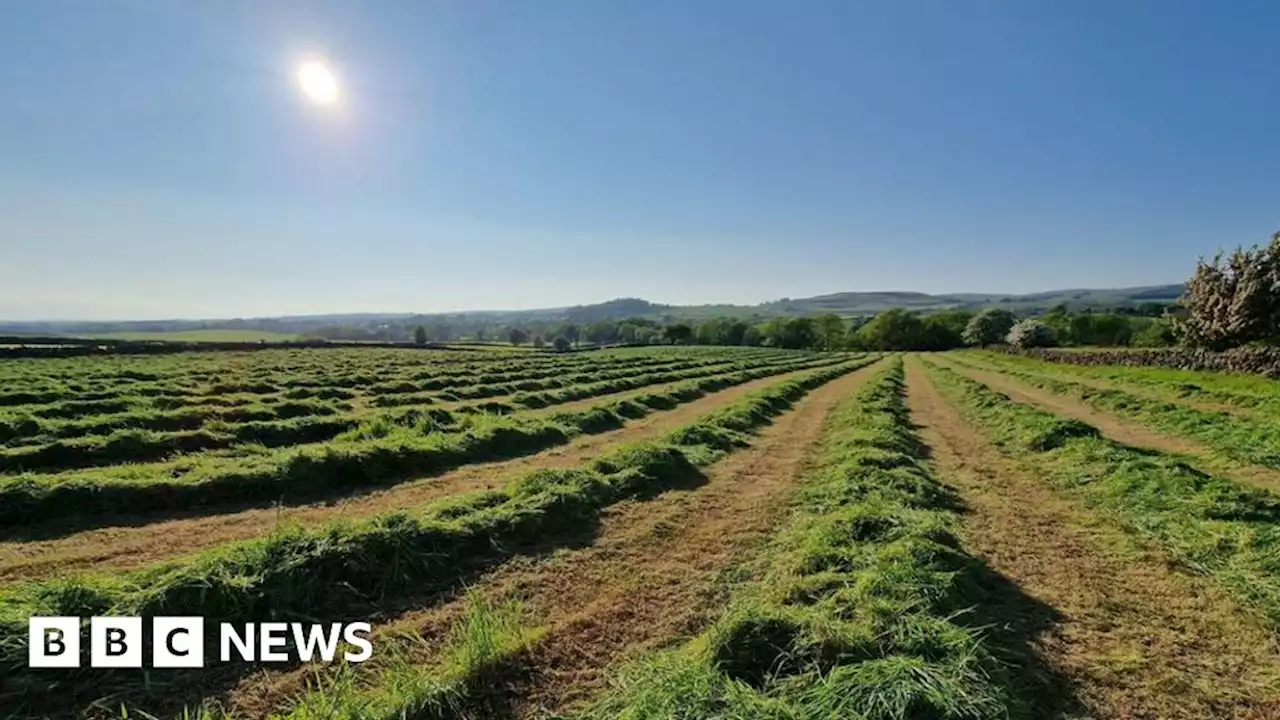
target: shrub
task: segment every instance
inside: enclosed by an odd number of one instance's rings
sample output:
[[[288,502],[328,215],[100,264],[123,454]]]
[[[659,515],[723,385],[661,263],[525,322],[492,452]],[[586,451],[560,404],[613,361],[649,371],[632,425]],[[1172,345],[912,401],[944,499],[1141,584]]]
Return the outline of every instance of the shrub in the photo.
[[[1132,344],[1137,347],[1169,347],[1176,343],[1176,337],[1171,326],[1166,322],[1156,320],[1147,325],[1134,335]]]
[[[1220,252],[1211,262],[1200,261],[1192,278],[1188,283],[1181,301],[1187,316],[1178,320],[1175,326],[1185,344],[1216,350],[1223,350],[1254,342],[1274,342],[1280,338],[1280,233],[1276,233],[1266,248],[1238,249],[1225,259]]]
[[[1035,320],[1027,319],[1015,324],[1009,332],[1006,338],[1008,344],[1021,349],[1043,347],[1050,347],[1054,345],[1054,338],[1052,330],[1046,325]]]
[[[970,320],[963,334],[963,339],[966,344],[983,346],[1000,343],[1009,334],[1015,323],[1015,317],[1010,311],[996,308],[990,308],[980,312]]]

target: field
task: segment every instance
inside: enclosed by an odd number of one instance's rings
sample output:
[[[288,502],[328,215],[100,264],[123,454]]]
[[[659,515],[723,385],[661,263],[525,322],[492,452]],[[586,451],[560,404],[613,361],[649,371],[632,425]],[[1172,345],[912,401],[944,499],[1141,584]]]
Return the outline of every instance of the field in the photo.
[[[185,342],[284,342],[298,339],[298,335],[294,334],[244,329],[196,329],[177,331],[144,331],[101,333],[84,336],[95,338],[121,340]]]
[[[0,360],[0,718],[753,718],[1280,718],[1280,383],[1265,378],[1156,369],[1062,365],[986,352],[892,355],[662,346],[561,354],[368,347]],[[376,651],[370,662],[218,665],[196,670],[36,670],[25,667],[28,616],[201,615],[208,621],[369,621]]]

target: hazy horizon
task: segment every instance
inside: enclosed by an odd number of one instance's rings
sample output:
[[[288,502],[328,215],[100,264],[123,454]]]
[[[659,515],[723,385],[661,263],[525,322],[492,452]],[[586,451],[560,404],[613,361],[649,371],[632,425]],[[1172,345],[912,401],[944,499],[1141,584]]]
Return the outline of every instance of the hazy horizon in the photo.
[[[0,4],[0,320],[113,320],[536,309],[633,296],[667,304],[740,304],[885,287],[925,293],[1029,293],[1062,288],[1117,288],[1182,282],[1200,255],[1266,240],[1280,225],[1276,207],[1280,57],[1270,32],[1280,18],[1280,6],[1158,3],[837,2],[555,3],[375,3],[209,0],[164,4],[136,0]],[[337,76],[336,102],[318,102],[298,86],[299,65],[317,57]]]
[[[917,293],[935,296],[984,295],[1037,295],[1043,293],[1086,291],[1128,290],[1182,284],[1175,282],[1141,286],[1127,286],[1111,288],[1053,288],[1022,293],[1003,293],[996,291],[960,291],[929,293],[919,291],[899,289],[869,290],[851,290],[790,296],[747,302],[678,303],[627,295],[573,303],[532,305],[525,307],[464,308],[459,310],[427,311],[393,309],[385,310],[353,311],[340,310],[298,314],[278,313],[259,315],[224,315],[85,318],[87,317],[53,317],[19,318],[0,316],[0,322],[31,323],[66,323],[87,322],[118,323],[172,321],[190,322],[195,321],[209,321],[252,320],[285,317],[378,315],[405,315],[496,314],[529,312],[598,305],[617,300],[634,299],[643,300],[656,305],[678,307],[719,306],[754,307],[784,300],[801,300],[848,293],[873,294],[892,294]]]

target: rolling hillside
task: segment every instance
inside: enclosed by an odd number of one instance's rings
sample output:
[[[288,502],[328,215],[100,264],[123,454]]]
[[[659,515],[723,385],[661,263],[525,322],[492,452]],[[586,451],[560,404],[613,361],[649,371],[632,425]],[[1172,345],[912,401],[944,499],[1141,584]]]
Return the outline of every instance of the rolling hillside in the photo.
[[[622,298],[588,305],[515,311],[482,311],[436,315],[415,315],[407,313],[319,315],[242,319],[97,322],[60,321],[42,322],[0,322],[0,333],[20,334],[77,335],[113,333],[166,333],[200,331],[253,331],[295,335],[312,333],[340,325],[374,326],[385,323],[479,320],[494,324],[567,320],[579,323],[634,317],[657,319],[685,318],[693,320],[719,316],[750,318],[831,313],[847,316],[869,316],[897,307],[926,312],[955,308],[974,309],[991,306],[1005,307],[1020,313],[1037,314],[1062,303],[1073,309],[1122,307],[1147,302],[1174,303],[1182,293],[1182,284],[1114,289],[1072,289],[1020,295],[972,293],[934,294],[901,291],[847,292],[803,298],[787,298],[755,305],[666,305],[635,298]]]

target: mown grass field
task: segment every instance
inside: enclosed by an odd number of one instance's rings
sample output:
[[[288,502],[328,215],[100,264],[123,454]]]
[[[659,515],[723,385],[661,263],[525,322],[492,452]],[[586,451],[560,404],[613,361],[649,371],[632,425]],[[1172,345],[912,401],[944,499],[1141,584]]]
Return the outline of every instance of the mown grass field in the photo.
[[[904,356],[665,346],[567,354],[356,348],[8,360],[0,372],[0,717],[399,718],[1263,718],[1280,717],[1280,420],[1277,383],[1257,378],[1139,369],[1069,366],[975,351]],[[211,622],[364,620],[373,624],[374,658],[368,663],[231,665],[194,670],[35,670],[25,667],[28,616],[201,615]]]

